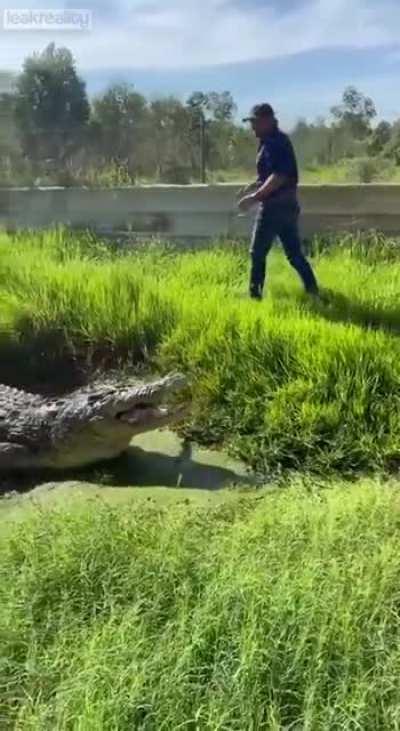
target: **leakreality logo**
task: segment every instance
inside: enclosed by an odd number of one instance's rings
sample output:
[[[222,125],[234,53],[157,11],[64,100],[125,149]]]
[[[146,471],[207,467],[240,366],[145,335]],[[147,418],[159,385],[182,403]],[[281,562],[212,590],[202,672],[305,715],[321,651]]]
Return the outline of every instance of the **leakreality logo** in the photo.
[[[7,31],[33,31],[37,30],[42,31],[90,31],[92,28],[92,11],[83,9],[65,9],[61,10],[47,9],[38,10],[26,9],[9,9],[3,10],[3,29]]]

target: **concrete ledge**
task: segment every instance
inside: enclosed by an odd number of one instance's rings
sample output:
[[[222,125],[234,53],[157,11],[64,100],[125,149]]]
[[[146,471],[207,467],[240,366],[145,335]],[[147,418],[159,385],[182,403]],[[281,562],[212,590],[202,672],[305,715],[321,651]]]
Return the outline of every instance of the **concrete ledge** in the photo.
[[[253,217],[237,217],[236,198],[242,184],[217,184],[184,186],[172,185],[157,185],[126,188],[100,189],[76,188],[24,188],[0,189],[0,227],[11,230],[49,227],[62,224],[78,228],[89,228],[102,232],[122,232],[134,234],[155,234],[176,238],[248,235]],[[303,213],[302,224],[305,235],[328,232],[376,229],[389,234],[400,234],[400,185],[305,185],[300,187],[300,201]]]

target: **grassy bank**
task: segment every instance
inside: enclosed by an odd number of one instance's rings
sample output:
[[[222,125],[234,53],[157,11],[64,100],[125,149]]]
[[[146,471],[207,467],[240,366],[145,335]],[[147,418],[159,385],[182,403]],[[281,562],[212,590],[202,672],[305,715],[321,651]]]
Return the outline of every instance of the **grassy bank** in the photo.
[[[179,367],[192,376],[193,415],[185,430],[200,442],[223,443],[261,473],[282,467],[349,471],[388,468],[398,466],[400,450],[400,380],[399,309],[400,276],[397,243],[376,238],[342,240],[314,257],[317,274],[328,295],[326,304],[314,305],[305,298],[295,276],[279,252],[271,256],[269,297],[261,304],[246,301],[248,266],[246,245],[216,245],[203,252],[179,254],[157,247],[134,253],[114,253],[95,241],[83,241],[61,233],[0,238],[0,354],[0,381],[48,388],[60,378],[73,381],[100,365],[109,368],[141,366],[164,371]]]
[[[0,618],[1,664],[0,721],[2,729],[52,729],[82,731],[147,729],[362,729],[366,731],[399,728],[399,672],[400,494],[394,486],[366,483],[351,486],[337,484],[318,492],[299,482],[283,493],[233,498],[213,507],[163,506],[142,502],[112,508],[97,500],[85,506],[78,501],[54,512],[36,510],[0,537]]]

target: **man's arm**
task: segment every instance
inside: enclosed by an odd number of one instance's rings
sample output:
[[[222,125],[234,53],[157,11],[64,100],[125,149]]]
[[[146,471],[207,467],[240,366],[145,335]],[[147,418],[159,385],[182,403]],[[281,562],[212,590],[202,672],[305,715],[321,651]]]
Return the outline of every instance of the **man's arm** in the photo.
[[[287,176],[277,173],[273,173],[258,189],[243,196],[239,202],[239,208],[243,211],[247,210],[256,204],[265,200],[273,193],[283,186],[288,180]]]
[[[262,183],[258,180],[246,185],[238,191],[237,196],[240,199],[247,195],[251,194],[255,192],[260,188],[261,184]]]
[[[290,180],[295,162],[293,148],[289,139],[284,137],[284,141],[274,145],[270,151],[270,163],[273,171],[269,178],[261,185],[257,191],[251,194],[243,196],[239,203],[240,210],[245,211],[254,205],[265,200],[272,194],[278,190]]]
[[[262,202],[272,194],[284,185],[285,185],[288,180],[287,176],[279,173],[273,173],[265,182],[261,187],[252,194],[254,198],[255,202]]]

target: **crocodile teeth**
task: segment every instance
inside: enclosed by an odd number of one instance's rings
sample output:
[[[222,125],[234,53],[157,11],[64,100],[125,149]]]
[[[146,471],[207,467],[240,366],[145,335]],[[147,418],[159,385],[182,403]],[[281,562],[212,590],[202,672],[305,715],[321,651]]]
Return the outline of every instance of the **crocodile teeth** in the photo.
[[[121,413],[118,417],[119,420],[130,424],[138,424],[142,422],[145,423],[152,419],[156,420],[164,418],[169,415],[169,409],[165,406],[160,406],[154,407],[148,406],[147,408],[133,409],[129,411]]]

